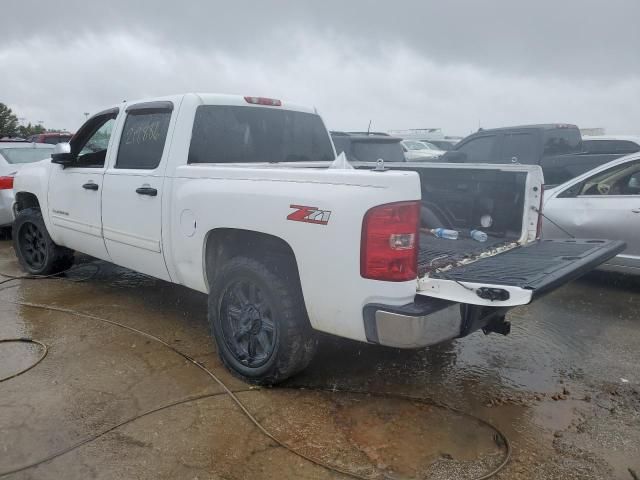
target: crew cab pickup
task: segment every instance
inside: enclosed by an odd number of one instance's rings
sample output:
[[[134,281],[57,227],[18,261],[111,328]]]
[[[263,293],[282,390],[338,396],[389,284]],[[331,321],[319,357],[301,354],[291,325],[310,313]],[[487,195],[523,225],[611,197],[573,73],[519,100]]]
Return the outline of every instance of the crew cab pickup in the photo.
[[[538,165],[542,168],[546,185],[558,185],[598,166],[624,155],[611,153],[596,153],[588,151],[583,147],[581,133],[577,126],[566,124],[540,124],[498,128],[494,129],[482,129],[461,140],[453,149],[445,154],[442,161],[477,163],[517,163],[531,165]]]
[[[505,313],[596,267],[625,248],[622,242],[598,240],[538,240],[543,178],[539,166],[389,163],[350,163],[342,156],[336,158],[334,146],[320,116],[315,110],[268,98],[198,94],[187,94],[150,100],[125,102],[90,117],[67,144],[59,144],[51,159],[25,166],[15,178],[14,246],[21,265],[31,274],[50,275],[71,268],[74,250],[208,295],[208,318],[221,360],[234,374],[252,383],[277,383],[305,368],[316,350],[316,331],[391,347],[418,348],[462,336],[478,330],[506,332]],[[483,224],[489,239],[483,243],[467,238],[449,241],[428,234],[431,228],[452,227],[464,233]]]

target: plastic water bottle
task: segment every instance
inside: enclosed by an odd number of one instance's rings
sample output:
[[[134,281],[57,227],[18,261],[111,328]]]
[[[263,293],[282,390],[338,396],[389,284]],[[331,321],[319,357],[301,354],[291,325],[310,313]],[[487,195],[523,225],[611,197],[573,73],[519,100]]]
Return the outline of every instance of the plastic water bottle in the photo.
[[[435,237],[453,240],[457,240],[459,235],[459,232],[455,230],[450,230],[442,228],[438,228],[436,229],[432,229],[431,232]]]
[[[486,241],[488,237],[486,233],[479,230],[470,230],[470,237],[479,242],[484,242]]]

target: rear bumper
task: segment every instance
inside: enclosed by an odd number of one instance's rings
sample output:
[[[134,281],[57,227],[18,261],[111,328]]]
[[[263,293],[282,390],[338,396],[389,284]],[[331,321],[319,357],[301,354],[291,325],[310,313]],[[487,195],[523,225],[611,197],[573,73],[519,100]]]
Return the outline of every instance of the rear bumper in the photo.
[[[13,223],[14,217],[12,209],[14,195],[12,190],[0,190],[0,227],[11,225]]]
[[[364,307],[363,314],[366,338],[368,342],[398,348],[419,348],[437,344],[451,339],[465,336],[504,316],[509,308],[484,307],[472,305],[461,305],[457,303],[418,295],[413,303],[401,306],[393,306],[378,304],[369,304]]]

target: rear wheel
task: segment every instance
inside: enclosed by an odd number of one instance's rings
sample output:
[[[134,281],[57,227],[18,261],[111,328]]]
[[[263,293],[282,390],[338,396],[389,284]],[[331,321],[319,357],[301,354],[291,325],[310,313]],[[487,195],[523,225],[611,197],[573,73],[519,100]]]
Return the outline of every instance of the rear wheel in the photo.
[[[244,257],[238,257],[229,261],[215,277],[209,298],[209,320],[221,360],[232,373],[247,382],[258,384],[276,384],[305,368],[315,353],[316,341],[309,323],[296,273],[284,262],[264,262]]]
[[[16,254],[21,265],[29,273],[35,275],[50,275],[59,273],[70,268],[73,263],[73,251],[55,244],[49,235],[39,209],[29,208],[19,212],[13,224],[13,238]]]

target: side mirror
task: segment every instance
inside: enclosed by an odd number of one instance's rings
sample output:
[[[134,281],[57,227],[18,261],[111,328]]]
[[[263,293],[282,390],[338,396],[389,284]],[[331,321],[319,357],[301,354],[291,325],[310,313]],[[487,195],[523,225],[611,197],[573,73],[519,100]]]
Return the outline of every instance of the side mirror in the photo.
[[[65,167],[72,165],[76,160],[76,156],[71,153],[71,148],[69,143],[63,143],[65,142],[56,144],[54,148],[54,152],[51,156],[52,160],[51,159],[52,163],[59,164]]]
[[[442,162],[457,163],[468,163],[468,157],[466,153],[459,151],[451,150],[453,151],[448,151],[443,155],[439,158]]]

